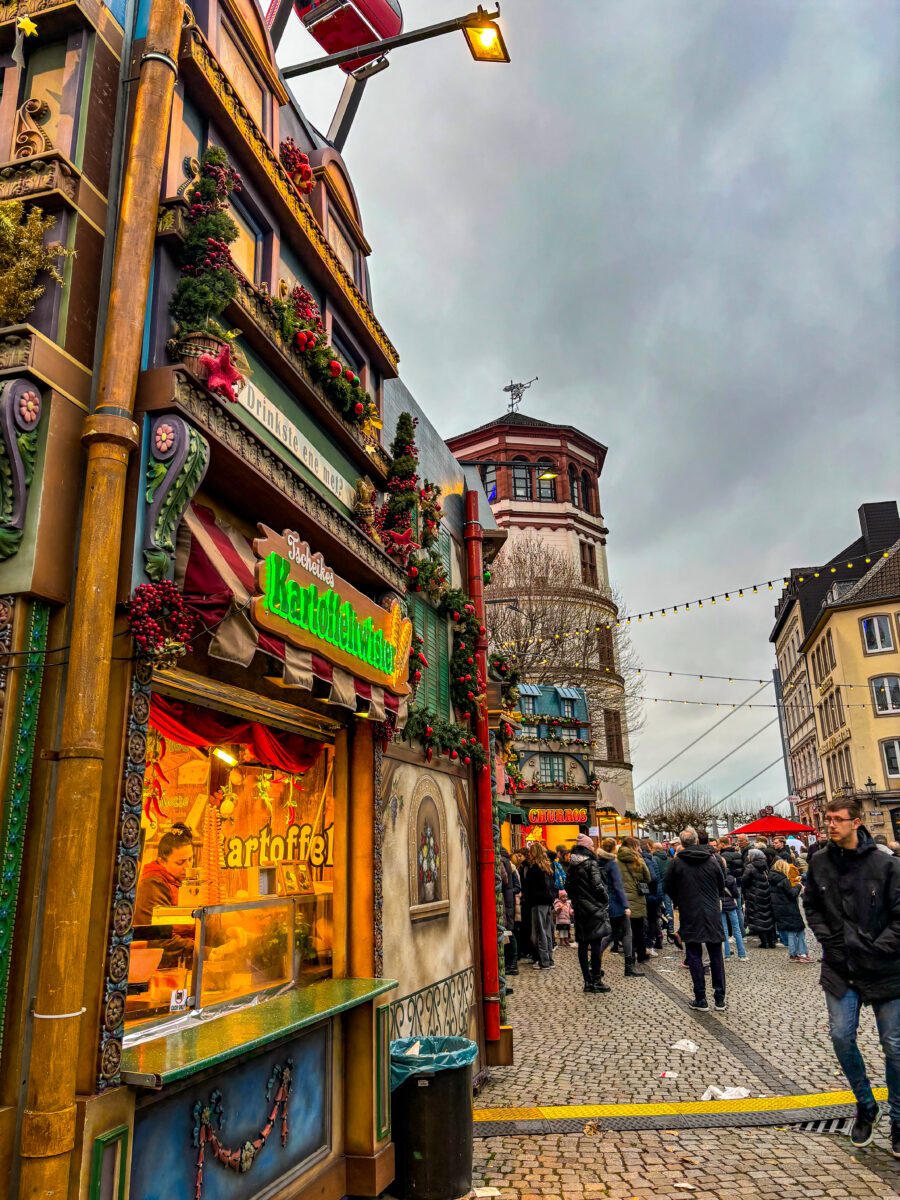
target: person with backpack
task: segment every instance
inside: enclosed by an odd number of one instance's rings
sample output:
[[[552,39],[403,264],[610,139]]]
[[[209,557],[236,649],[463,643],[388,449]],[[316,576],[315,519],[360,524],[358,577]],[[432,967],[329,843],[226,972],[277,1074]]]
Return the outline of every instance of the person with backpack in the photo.
[[[602,940],[610,932],[609,913],[609,896],[602,869],[595,853],[592,839],[588,835],[580,834],[570,854],[565,889],[574,910],[574,920],[579,962],[583,979],[585,993],[606,993],[612,989],[603,982],[602,961]]]

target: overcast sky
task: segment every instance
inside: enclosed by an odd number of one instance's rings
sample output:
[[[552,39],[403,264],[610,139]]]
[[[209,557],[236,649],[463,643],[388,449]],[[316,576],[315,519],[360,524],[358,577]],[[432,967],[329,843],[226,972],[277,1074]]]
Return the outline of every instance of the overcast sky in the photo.
[[[601,485],[611,577],[635,612],[779,576],[791,566],[827,559],[858,534],[858,504],[898,496],[898,240],[900,4],[879,0],[504,0],[502,23],[513,63],[505,67],[474,64],[459,34],[395,51],[390,69],[371,80],[344,153],[361,203],[377,314],[400,352],[403,378],[446,437],[501,414],[505,382],[539,376],[522,410],[537,417],[578,426],[610,447]],[[761,677],[771,674],[772,592],[639,627],[634,638],[645,667]],[[636,784],[724,713],[720,709],[649,704],[644,732],[633,749]],[[687,781],[775,715],[760,710],[738,714],[659,777]],[[775,725],[705,779],[720,797],[779,756]],[[649,676],[645,691],[651,696],[731,701],[754,687]],[[343,79],[333,70],[296,83],[296,95],[315,121],[326,129]],[[467,0],[405,0],[407,29],[464,13]],[[753,809],[786,795],[784,772],[776,766],[743,793]],[[316,56],[317,46],[294,17],[278,57],[284,63]]]

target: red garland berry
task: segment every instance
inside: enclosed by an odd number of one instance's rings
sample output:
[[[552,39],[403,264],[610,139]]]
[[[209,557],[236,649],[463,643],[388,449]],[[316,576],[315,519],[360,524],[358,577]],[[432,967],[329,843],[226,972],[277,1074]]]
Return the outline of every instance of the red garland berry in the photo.
[[[364,406],[361,402],[357,402],[354,407],[354,411],[357,416],[361,416],[365,410]]]
[[[427,738],[431,738],[433,734],[433,729],[430,725],[425,727],[425,734]]]
[[[415,579],[418,577],[419,571],[415,565],[410,565],[408,572],[410,578]]]
[[[340,363],[336,360],[331,360],[328,365],[328,368],[333,378],[337,378],[341,374],[343,369]]]
[[[451,750],[449,756],[452,760],[456,760],[458,757],[458,752],[455,750]]]
[[[464,760],[465,765],[469,765],[471,763],[471,759],[468,755],[464,758],[463,762]]]
[[[344,377],[348,382],[352,382],[354,378],[354,373],[351,369],[347,368],[343,371]]]

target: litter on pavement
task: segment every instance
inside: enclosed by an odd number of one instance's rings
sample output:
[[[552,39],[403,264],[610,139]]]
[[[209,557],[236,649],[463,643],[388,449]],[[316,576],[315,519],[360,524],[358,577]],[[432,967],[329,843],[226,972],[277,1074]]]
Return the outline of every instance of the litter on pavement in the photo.
[[[713,1100],[738,1100],[748,1098],[751,1094],[749,1090],[740,1087],[720,1088],[712,1084],[704,1093],[701,1098],[702,1101]]]
[[[699,1045],[688,1039],[682,1039],[673,1044],[670,1049],[692,1054],[697,1052],[699,1049]]]

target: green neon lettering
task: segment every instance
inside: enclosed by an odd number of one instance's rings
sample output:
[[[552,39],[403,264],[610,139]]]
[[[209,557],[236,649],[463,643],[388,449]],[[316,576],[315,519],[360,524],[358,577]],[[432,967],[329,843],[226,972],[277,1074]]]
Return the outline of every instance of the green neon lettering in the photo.
[[[293,625],[307,630],[316,637],[338,647],[349,655],[366,663],[382,674],[393,675],[397,648],[386,639],[383,630],[375,628],[371,616],[361,621],[351,603],[343,600],[335,590],[329,589],[321,594],[314,582],[302,588],[297,581],[292,579],[290,561],[273,551],[265,559],[265,586],[263,603],[266,610]]]
[[[290,563],[281,556],[273,552],[268,555],[266,561],[266,582],[265,605],[269,610],[281,615],[288,616],[288,609],[285,596],[285,586],[290,574]]]

